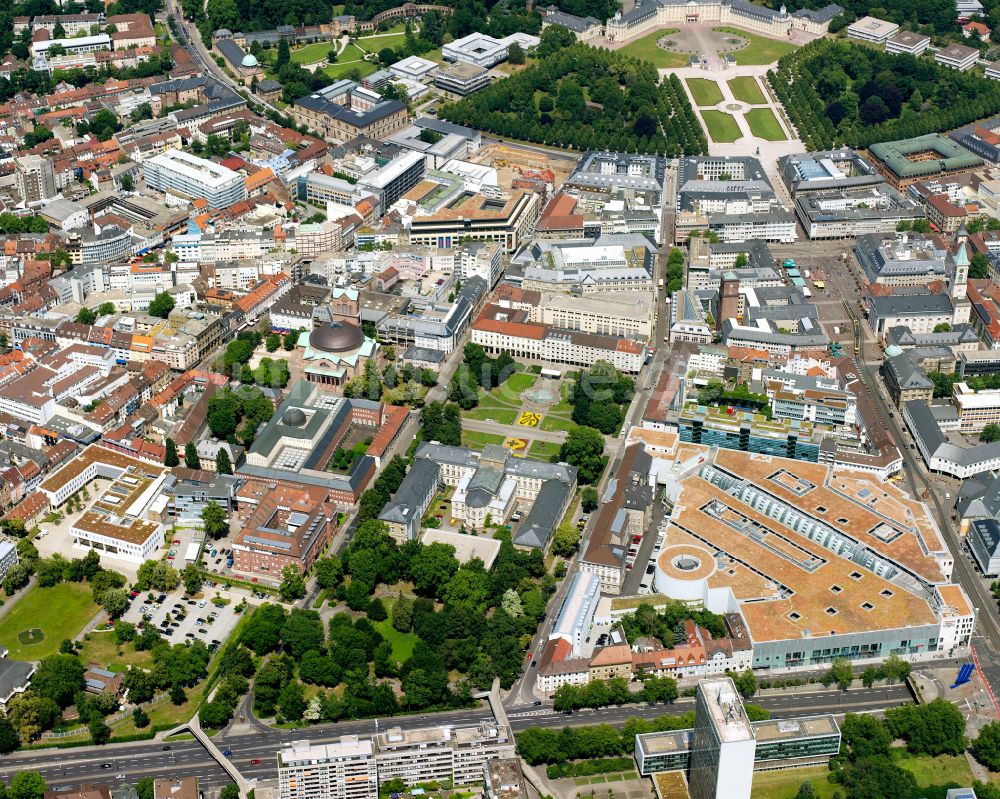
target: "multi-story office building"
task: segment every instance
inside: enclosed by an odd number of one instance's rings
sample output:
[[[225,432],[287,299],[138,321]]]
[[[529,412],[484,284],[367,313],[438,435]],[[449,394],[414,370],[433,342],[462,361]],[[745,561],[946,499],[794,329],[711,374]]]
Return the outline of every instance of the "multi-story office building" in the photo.
[[[675,241],[686,241],[692,231],[711,228],[725,242],[755,240],[791,242],[796,238],[794,214],[783,209],[758,159],[750,157],[691,157],[681,159],[678,169]]]
[[[378,799],[377,769],[371,740],[361,740],[355,735],[346,735],[337,742],[326,744],[311,744],[307,741],[298,742],[278,752],[279,799]]]
[[[756,738],[732,679],[728,677],[700,681],[696,695],[695,724],[691,738],[690,791],[692,799],[750,799]]]
[[[204,199],[212,208],[224,209],[246,198],[246,192],[244,180],[241,175],[216,163],[179,150],[170,150],[143,162],[144,177],[148,187],[167,193],[176,194],[189,199]]]
[[[882,45],[900,29],[898,24],[873,17],[867,16],[847,26],[847,37]]]
[[[691,403],[680,412],[676,424],[681,441],[749,452],[773,455],[817,463],[820,458],[822,437],[808,421],[781,419],[768,420],[764,416],[747,412],[727,413],[727,409],[711,406],[701,406]]]
[[[752,722],[750,726],[756,742],[754,754],[753,770],[757,771],[823,765],[839,752],[841,736],[840,729],[834,717],[830,715]],[[640,774],[646,776],[666,771],[687,771],[692,763],[693,729],[641,734],[636,736],[635,755]]]
[[[410,226],[410,243],[448,248],[462,240],[494,241],[500,243],[506,252],[511,252],[520,244],[539,217],[541,205],[540,197],[537,193],[514,190],[508,196],[496,197],[470,193],[445,207],[427,215],[413,217]],[[438,192],[440,187],[427,180],[415,187],[409,196],[420,191],[426,183],[426,193]]]
[[[57,192],[55,174],[51,159],[37,155],[31,154],[22,157],[16,158],[14,162],[15,174],[15,186],[23,201],[29,205],[40,203],[53,198]]]
[[[1000,423],[1000,390],[986,390],[976,391],[972,389],[964,382],[960,382],[953,385],[952,403],[958,411],[960,433],[977,433],[982,431],[987,425]]]
[[[486,87],[491,81],[490,72],[487,68],[466,62],[458,62],[444,68],[435,76],[434,81],[436,87],[460,96],[466,96]]]

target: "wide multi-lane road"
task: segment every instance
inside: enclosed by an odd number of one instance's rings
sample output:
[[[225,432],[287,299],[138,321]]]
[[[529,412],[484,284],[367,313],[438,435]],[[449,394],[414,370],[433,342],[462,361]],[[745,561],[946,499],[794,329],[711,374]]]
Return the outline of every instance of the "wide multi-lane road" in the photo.
[[[115,786],[149,776],[198,776],[206,789],[228,784],[231,780],[200,744],[193,740],[170,743],[151,741],[61,750],[50,749],[18,752],[0,759],[0,777],[6,784],[21,770],[38,770],[50,788],[95,781],[108,782]],[[293,731],[273,729],[224,734],[214,740],[223,751],[230,750],[232,761],[248,779],[274,779],[277,775],[275,755],[280,748],[295,741],[332,742],[344,735],[368,736],[392,726],[408,729],[444,724],[466,726],[493,719],[486,705],[477,709],[374,720],[349,721]],[[778,718],[822,713],[873,712],[912,701],[908,690],[904,685],[847,691],[820,691],[761,697],[755,700]],[[693,709],[693,700],[683,699],[672,705],[610,707],[568,715],[554,712],[550,707],[527,705],[509,708],[509,720],[515,732],[531,726],[554,727],[582,724],[622,724],[629,718],[679,714]]]

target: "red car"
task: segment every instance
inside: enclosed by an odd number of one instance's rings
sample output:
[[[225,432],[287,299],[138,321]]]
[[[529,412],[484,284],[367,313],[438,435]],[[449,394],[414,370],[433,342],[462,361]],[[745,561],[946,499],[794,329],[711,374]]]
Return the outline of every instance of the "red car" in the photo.
[[[261,764],[262,761],[259,759],[253,759],[249,761],[250,766],[251,765],[257,765]]]

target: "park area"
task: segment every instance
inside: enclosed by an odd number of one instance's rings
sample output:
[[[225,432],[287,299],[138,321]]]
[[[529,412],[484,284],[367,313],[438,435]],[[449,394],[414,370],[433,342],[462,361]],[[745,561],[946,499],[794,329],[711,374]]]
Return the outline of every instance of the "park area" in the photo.
[[[730,114],[716,110],[701,110],[701,114],[704,120],[710,138],[717,143],[732,143],[741,137],[741,131],[734,117]]]
[[[63,640],[76,638],[84,627],[98,612],[99,608],[93,601],[91,588],[87,583],[64,582],[52,587],[34,587],[18,599],[10,600],[16,603],[0,622],[0,645],[7,649],[9,657],[18,660],[35,661],[57,652]]]
[[[770,108],[755,108],[745,113],[745,118],[753,134],[758,137],[770,141],[783,141],[787,138],[773,112]]]
[[[650,62],[660,69],[682,67],[687,66],[690,55],[678,52],[671,52],[663,48],[659,43],[662,38],[666,44],[670,39],[670,35],[677,32],[675,29],[661,29],[635,40],[621,49],[621,53]]]
[[[697,106],[702,107],[708,106],[709,107],[715,106],[722,102],[724,98],[722,91],[716,81],[702,78],[688,78],[686,82]]]
[[[734,78],[728,80],[727,83],[735,98],[740,101],[752,105],[765,105],[767,101],[755,77],[751,76],[743,76]]]
[[[713,29],[717,32],[746,40],[747,45],[726,53],[733,56],[738,66],[764,65],[773,63],[786,54],[796,49],[794,44],[752,33],[742,29],[722,27]]]

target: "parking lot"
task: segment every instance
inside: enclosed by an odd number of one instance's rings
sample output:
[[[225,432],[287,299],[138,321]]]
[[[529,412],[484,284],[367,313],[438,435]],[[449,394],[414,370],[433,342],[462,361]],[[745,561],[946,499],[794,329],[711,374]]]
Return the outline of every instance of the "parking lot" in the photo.
[[[215,594],[214,589],[209,589],[210,594],[201,599],[184,599],[180,591],[166,595],[155,593],[152,602],[141,593],[137,596],[124,616],[125,620],[138,625],[144,622],[154,626],[175,643],[191,640],[201,640],[207,645],[221,645],[235,627],[239,617],[233,610],[240,601],[240,597],[230,595],[224,589],[218,592],[230,602],[219,608],[211,601]]]
[[[182,569],[187,565],[195,561],[205,536],[201,529],[176,527],[171,533],[169,527],[165,534],[165,544],[167,548],[167,561],[175,568]],[[196,557],[187,558],[189,552]],[[211,549],[206,543],[206,550]]]

